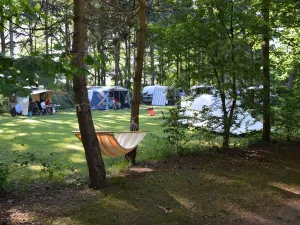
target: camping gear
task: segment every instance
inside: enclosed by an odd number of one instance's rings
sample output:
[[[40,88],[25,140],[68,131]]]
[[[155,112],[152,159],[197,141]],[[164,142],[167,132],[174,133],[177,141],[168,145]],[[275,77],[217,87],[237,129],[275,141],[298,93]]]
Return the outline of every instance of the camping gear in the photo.
[[[157,117],[158,115],[155,113],[153,108],[149,108],[147,109],[148,115],[148,119],[150,118],[154,118],[153,119]]]
[[[43,110],[45,113],[45,109],[40,107],[40,103],[48,101],[48,102],[52,102],[52,97],[55,97],[56,101],[54,102],[59,103],[54,105],[60,105],[64,102],[59,102],[58,100],[58,96],[60,97],[64,96],[68,96],[69,100],[74,107],[74,105],[69,95],[65,92],[58,92],[50,90],[41,89],[29,87],[25,87],[26,89],[30,89],[31,91],[30,96],[24,97],[17,96],[17,97],[12,96],[9,98],[10,102],[10,105],[17,105],[16,109],[17,113],[22,113],[22,115],[28,115],[28,112],[31,110],[33,115],[41,115]],[[16,99],[16,103],[18,104],[15,104],[15,98]]]
[[[17,115],[16,108],[14,107],[12,107],[9,112],[10,112],[11,116],[14,117]]]
[[[94,109],[102,110],[115,109],[130,108],[131,107],[130,100],[131,102],[130,94],[129,90],[118,86],[113,87],[91,86],[89,87],[88,88],[88,96],[90,103],[91,108]]]

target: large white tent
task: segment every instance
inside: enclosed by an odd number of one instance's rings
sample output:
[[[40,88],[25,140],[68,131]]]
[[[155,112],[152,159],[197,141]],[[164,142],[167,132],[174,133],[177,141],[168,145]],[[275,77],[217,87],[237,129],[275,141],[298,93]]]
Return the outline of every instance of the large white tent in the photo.
[[[202,111],[205,107],[209,108],[211,117],[212,116],[221,118],[223,114],[221,107],[221,102],[220,98],[212,94],[202,94],[196,95],[194,91],[195,97],[189,97],[182,99],[181,103],[181,107],[184,111],[184,116],[189,119],[186,119],[181,122],[185,123],[189,123],[193,126],[198,127],[204,127],[212,129],[214,131],[221,132],[223,131],[222,127],[219,127],[218,124],[210,124],[210,127],[208,127],[208,121],[203,117]],[[236,117],[236,121],[237,125],[232,126],[231,133],[239,135],[240,134],[252,131],[262,130],[263,124],[252,117],[250,113],[246,111],[238,111]],[[238,108],[241,102],[237,101]],[[200,87],[195,87],[191,90],[199,88]]]
[[[170,105],[174,105],[176,99],[177,100],[179,98],[180,92],[179,94],[179,89],[168,87],[170,86],[162,86],[156,85],[154,86],[146,86],[143,88],[141,98],[142,96],[142,101],[147,104],[150,104],[154,106],[161,106]],[[168,97],[168,93],[169,91],[169,95]]]

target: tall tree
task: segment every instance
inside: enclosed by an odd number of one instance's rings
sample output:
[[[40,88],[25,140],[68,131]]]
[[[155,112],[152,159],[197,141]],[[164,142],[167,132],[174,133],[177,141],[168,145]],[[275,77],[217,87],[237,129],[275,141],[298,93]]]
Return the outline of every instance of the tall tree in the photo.
[[[270,39],[269,24],[270,4],[270,0],[263,0],[263,11],[262,13],[264,21],[264,30],[263,39],[264,43],[262,48],[263,54],[263,136],[263,140],[268,141],[270,141],[271,128],[270,117],[271,119],[270,110],[270,76],[269,61],[270,50],[269,45]]]
[[[73,41],[72,52],[74,55],[74,62],[77,68],[77,74],[73,78],[73,86],[75,98],[76,106],[76,112],[80,129],[82,142],[85,150],[85,154],[88,166],[89,172],[90,182],[88,187],[98,189],[105,187],[106,173],[104,164],[101,153],[99,150],[99,143],[96,135],[91,113],[91,109],[89,104],[87,88],[87,81],[84,72],[85,67],[84,58],[86,54],[86,49],[85,45],[87,37],[85,14],[85,0],[74,0],[74,28]]]
[[[139,27],[138,33],[137,48],[136,65],[133,80],[133,95],[131,107],[131,116],[130,123],[132,120],[137,124],[139,124],[139,111],[140,99],[141,81],[143,69],[144,47],[145,49],[146,27],[146,4],[145,0],[139,0],[139,9],[138,13]],[[125,155],[125,158],[131,162],[133,164],[135,164],[136,153],[137,147],[134,150]]]

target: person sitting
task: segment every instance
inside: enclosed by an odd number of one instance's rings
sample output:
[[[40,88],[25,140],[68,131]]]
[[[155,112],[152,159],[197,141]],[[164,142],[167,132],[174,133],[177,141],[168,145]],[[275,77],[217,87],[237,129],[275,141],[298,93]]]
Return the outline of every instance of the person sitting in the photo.
[[[113,102],[114,100],[114,104],[115,108],[119,108],[120,109],[121,108],[121,104],[118,100],[117,98],[114,98]]]

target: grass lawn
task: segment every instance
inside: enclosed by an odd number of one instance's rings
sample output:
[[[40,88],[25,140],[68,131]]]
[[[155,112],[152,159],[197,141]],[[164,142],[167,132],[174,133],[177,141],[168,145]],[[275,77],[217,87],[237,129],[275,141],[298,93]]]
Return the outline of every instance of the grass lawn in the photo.
[[[70,132],[78,128],[78,124],[75,110],[68,112],[62,112],[49,116],[38,116],[30,117],[18,116],[13,118],[8,114],[4,114],[0,115],[0,161],[11,161],[14,156],[13,151],[36,153],[38,157],[47,157],[52,153],[58,153],[57,158],[67,161],[74,166],[79,174],[87,174],[87,168],[83,148],[81,142]],[[154,119],[148,119],[147,106],[142,106],[140,110],[140,130],[146,130],[150,132],[139,145],[137,159],[139,161],[147,159],[162,158],[160,150],[162,143],[157,143],[157,141],[151,134],[157,135],[161,137],[164,136],[163,129],[160,125],[163,119],[159,118]],[[97,110],[92,111],[94,123],[101,126],[103,130],[123,131],[129,129],[130,109],[123,109],[121,110],[111,110],[107,111]],[[122,166],[125,157],[112,158],[104,158],[106,166],[109,172],[114,173],[118,173],[118,166]],[[30,167],[17,173],[18,180],[22,176],[26,179],[34,179],[40,176],[40,167]],[[156,107],[155,110],[159,115],[161,111],[167,114],[167,107]]]

